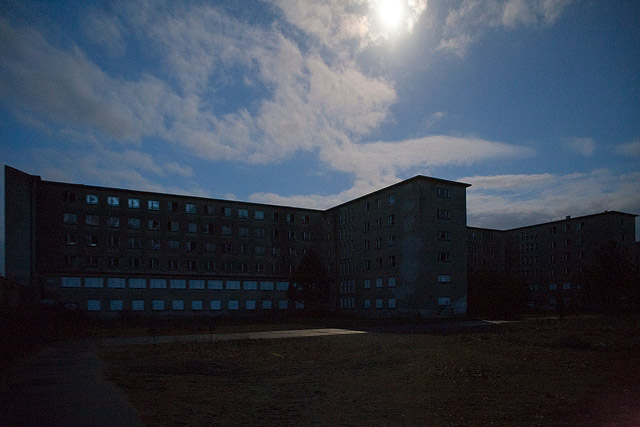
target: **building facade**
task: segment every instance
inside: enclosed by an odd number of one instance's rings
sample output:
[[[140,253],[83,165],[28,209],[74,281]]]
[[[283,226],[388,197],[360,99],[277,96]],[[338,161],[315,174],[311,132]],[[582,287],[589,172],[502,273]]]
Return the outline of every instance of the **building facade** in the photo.
[[[12,281],[38,286],[42,299],[102,315],[117,315],[121,313],[192,315],[219,315],[269,313],[297,308],[286,296],[293,273],[304,255],[311,251],[319,255],[334,279],[332,285],[336,290],[333,304],[336,309],[372,316],[419,315],[427,317],[462,315],[466,312],[466,184],[418,176],[325,211],[54,182],[5,166],[6,246],[6,275]]]

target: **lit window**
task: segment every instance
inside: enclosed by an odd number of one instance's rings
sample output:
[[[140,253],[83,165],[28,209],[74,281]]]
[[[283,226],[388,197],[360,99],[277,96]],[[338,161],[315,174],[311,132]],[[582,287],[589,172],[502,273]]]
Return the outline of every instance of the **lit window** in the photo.
[[[85,223],[88,225],[96,226],[99,225],[99,216],[97,215],[86,215],[85,219]]]
[[[246,209],[239,209],[238,212],[238,217],[243,219],[248,218],[248,210]]]
[[[150,210],[157,211],[159,210],[160,202],[157,200],[148,200],[148,209]]]
[[[61,287],[81,287],[81,278],[79,277],[61,277]]]
[[[166,279],[150,279],[150,286],[148,286],[152,289],[166,289]]]
[[[97,205],[99,201],[98,195],[88,194],[85,197],[85,203],[89,205]]]
[[[140,199],[134,198],[129,198],[128,201],[128,207],[132,209],[136,209],[140,208]]]
[[[255,300],[247,300],[245,303],[245,308],[248,310],[254,310],[256,306]]]
[[[270,281],[264,281],[260,282],[260,290],[274,290],[274,283]]]
[[[451,305],[449,297],[439,297],[438,300],[438,305],[441,306],[449,306]]]
[[[364,287],[365,289],[369,289],[371,287],[371,283],[370,279],[365,279],[364,282]]]
[[[63,216],[63,221],[64,223],[73,224],[77,223],[77,214],[69,213],[64,213]]]
[[[185,204],[185,212],[190,214],[194,214],[197,213],[197,205],[193,204],[187,204],[189,203]]]

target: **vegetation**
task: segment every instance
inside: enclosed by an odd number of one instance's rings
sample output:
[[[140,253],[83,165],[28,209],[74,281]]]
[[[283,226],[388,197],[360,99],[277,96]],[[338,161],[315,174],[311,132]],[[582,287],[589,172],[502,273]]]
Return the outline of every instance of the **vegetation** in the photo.
[[[459,425],[538,426],[576,425],[587,426],[633,426],[640,415],[640,318],[568,317],[562,319],[540,319],[504,324],[478,332],[461,332],[445,334],[369,334],[295,339],[182,344],[103,349],[101,354],[107,365],[107,375],[125,389],[145,422],[150,425]]]
[[[326,267],[315,253],[309,252],[304,255],[292,277],[292,283],[288,291],[288,299],[293,303],[300,303],[304,305],[305,310],[325,310],[329,308],[331,293],[331,278]]]

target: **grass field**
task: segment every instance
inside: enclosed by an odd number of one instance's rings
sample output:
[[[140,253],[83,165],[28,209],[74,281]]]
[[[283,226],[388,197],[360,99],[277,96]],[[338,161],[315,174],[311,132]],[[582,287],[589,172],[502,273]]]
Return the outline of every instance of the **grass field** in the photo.
[[[638,318],[617,319],[598,317],[533,320],[490,327],[483,331],[436,334],[372,334],[262,341],[243,341],[111,348],[100,351],[107,365],[107,375],[125,390],[147,425],[371,425],[472,426],[476,425],[521,426],[629,426],[640,425],[640,322]]]

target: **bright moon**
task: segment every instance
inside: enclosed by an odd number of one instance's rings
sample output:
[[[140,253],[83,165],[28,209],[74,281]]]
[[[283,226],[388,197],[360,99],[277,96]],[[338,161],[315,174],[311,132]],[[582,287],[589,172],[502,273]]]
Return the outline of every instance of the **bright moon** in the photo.
[[[388,28],[396,28],[402,19],[404,12],[402,2],[397,0],[379,0],[377,4],[377,11],[380,19],[384,26]]]

